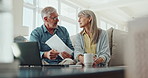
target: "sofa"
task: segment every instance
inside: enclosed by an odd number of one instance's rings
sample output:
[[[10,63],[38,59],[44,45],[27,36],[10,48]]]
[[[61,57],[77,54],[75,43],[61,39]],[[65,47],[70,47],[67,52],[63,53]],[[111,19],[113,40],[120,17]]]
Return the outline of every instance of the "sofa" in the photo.
[[[124,62],[124,51],[125,53],[124,49],[126,42],[127,32],[118,30],[118,29],[111,28],[107,30],[109,41],[110,50],[111,54],[111,59],[109,63],[109,66],[124,66],[125,65]],[[76,39],[75,40],[75,35],[74,35],[70,37],[72,42],[72,44],[74,44]]]
[[[110,50],[111,54],[111,58],[109,64],[109,66],[124,66],[125,65],[124,60],[125,50],[126,44],[127,32],[112,28],[111,28],[107,30],[109,41]]]

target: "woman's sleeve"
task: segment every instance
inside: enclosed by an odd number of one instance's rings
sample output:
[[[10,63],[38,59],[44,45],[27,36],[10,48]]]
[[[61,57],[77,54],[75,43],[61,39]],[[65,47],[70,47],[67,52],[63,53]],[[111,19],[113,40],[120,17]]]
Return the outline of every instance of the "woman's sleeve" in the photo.
[[[81,54],[82,55],[84,54],[84,50],[83,46],[84,48],[82,41],[81,35],[79,34],[77,34],[76,37],[74,45],[74,57],[77,61],[79,59],[77,58],[79,54],[80,55]]]
[[[102,57],[104,59],[104,63],[108,63],[110,59],[110,54],[109,43],[108,36],[106,31],[102,30],[102,35],[100,35],[100,44],[99,49],[100,47],[100,52],[99,57]]]

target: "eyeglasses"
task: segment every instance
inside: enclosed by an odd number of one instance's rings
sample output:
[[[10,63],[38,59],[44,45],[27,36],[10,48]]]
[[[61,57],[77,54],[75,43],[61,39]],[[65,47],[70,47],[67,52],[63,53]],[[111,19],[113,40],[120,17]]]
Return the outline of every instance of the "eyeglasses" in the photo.
[[[57,17],[50,17],[51,19],[56,20],[59,18]]]

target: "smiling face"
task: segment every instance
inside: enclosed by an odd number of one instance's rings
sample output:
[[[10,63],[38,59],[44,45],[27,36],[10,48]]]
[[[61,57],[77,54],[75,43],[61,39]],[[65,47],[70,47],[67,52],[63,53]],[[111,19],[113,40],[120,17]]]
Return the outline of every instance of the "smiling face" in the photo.
[[[89,25],[90,23],[91,18],[90,20],[90,18],[83,15],[81,15],[80,17],[79,15],[79,20],[78,21],[81,29],[82,28],[83,28]]]
[[[56,28],[57,26],[57,24],[59,21],[57,12],[53,12],[55,13],[51,13],[49,16],[45,17],[44,16],[45,24],[48,28]]]

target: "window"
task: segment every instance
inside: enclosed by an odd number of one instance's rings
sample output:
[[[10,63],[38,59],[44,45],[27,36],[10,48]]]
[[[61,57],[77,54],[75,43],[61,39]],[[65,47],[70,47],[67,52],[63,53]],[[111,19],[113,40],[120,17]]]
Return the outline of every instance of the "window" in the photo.
[[[61,15],[65,16],[72,19],[76,20],[76,11],[77,9],[73,7],[69,6],[62,2],[61,5]]]
[[[107,29],[112,28],[110,27],[114,28],[116,27],[110,24],[107,24]]]
[[[41,13],[36,12],[36,27],[40,27],[43,23],[43,21],[41,17]]]
[[[58,11],[58,0],[39,0],[38,4],[36,4],[40,7],[38,8],[43,8],[49,6],[51,6],[57,9]]]
[[[67,2],[68,1],[60,0],[24,0],[23,15],[23,26],[28,26],[30,30],[29,31],[29,35],[33,29],[42,25],[43,23],[43,21],[41,17],[41,11],[44,7],[51,6],[55,8],[59,14],[60,16],[59,21],[60,19],[59,24],[60,25],[65,26],[67,29],[70,35],[73,35],[79,32],[79,30],[80,30],[78,26],[77,17],[78,7]]]
[[[100,27],[105,30],[106,30],[112,27],[113,28],[117,29],[118,27],[118,25],[114,23],[108,22],[108,20],[102,19],[100,21]]]
[[[100,27],[105,30],[108,29],[105,27],[107,27],[105,22],[101,20],[100,21]]]
[[[35,19],[35,15],[36,16],[35,12],[36,8],[35,3],[34,1],[36,0],[24,0],[23,14],[23,26],[25,26],[29,27],[29,35],[30,33],[34,27],[35,25],[35,21],[34,23]]]
[[[23,26],[28,26],[29,27],[33,26],[33,10],[25,7],[23,9]],[[28,17],[29,17],[29,18],[28,19]]]
[[[33,4],[33,0],[24,0],[25,3]]]
[[[64,1],[61,1],[61,4],[59,10],[60,8],[60,19],[61,17],[60,21],[61,19],[60,24],[61,25],[67,28],[68,32],[69,32],[70,36],[73,35],[75,35],[78,31],[78,23],[76,19],[77,17],[76,13],[77,15],[77,11],[78,9],[73,5]]]
[[[61,25],[65,26],[65,27],[68,31],[70,36],[71,35],[75,35],[76,33],[76,25],[71,23],[69,23],[65,21],[61,21]]]

